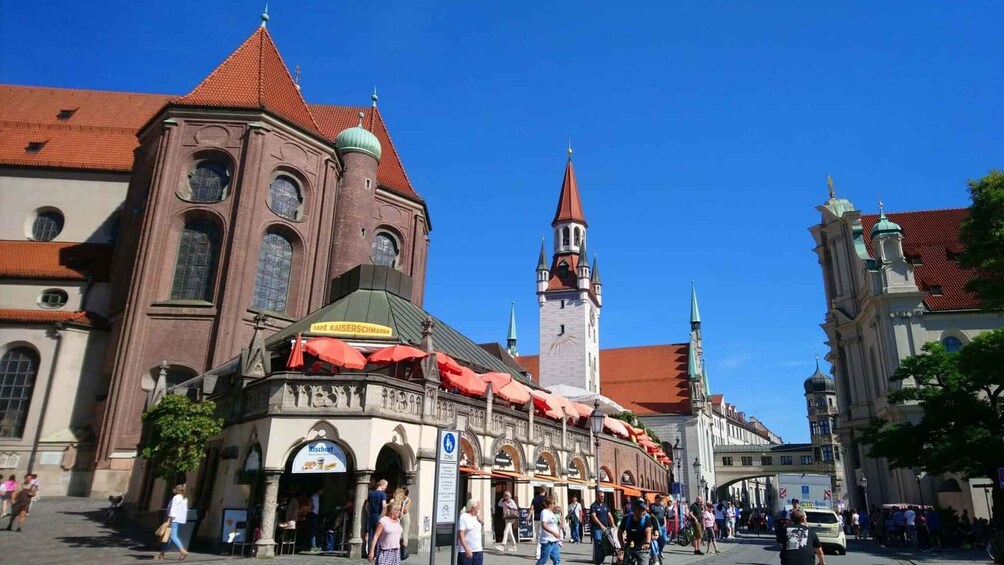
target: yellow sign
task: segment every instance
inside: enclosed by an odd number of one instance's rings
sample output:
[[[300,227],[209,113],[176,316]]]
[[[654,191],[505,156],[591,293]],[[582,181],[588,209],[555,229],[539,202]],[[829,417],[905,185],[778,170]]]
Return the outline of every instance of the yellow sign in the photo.
[[[369,336],[374,337],[392,337],[393,329],[389,327],[377,324],[357,322],[340,321],[338,322],[322,322],[311,324],[309,331],[312,334],[345,335]]]

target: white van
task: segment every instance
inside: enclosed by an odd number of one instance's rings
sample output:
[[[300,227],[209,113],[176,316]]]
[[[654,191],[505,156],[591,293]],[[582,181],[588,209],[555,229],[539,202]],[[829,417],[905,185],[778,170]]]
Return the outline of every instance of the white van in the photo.
[[[815,532],[821,543],[824,549],[829,548],[834,549],[837,554],[842,555],[846,554],[846,537],[837,515],[833,510],[822,508],[815,509],[803,509],[806,515],[807,524],[810,529]]]

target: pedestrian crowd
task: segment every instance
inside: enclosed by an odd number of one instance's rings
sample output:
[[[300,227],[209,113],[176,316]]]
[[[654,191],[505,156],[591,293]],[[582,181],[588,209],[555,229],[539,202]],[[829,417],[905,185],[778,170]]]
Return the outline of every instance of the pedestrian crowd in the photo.
[[[0,517],[10,516],[6,530],[11,531],[21,532],[26,522],[31,507],[38,498],[38,494],[41,486],[36,474],[29,473],[25,475],[22,483],[18,484],[16,477],[13,473],[5,480],[0,483],[0,508],[1,506]],[[16,530],[13,528],[16,522],[17,526]]]

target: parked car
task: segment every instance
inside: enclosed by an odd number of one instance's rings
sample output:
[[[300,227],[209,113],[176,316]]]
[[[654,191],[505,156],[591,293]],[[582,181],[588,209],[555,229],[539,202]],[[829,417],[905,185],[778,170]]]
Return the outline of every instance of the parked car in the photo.
[[[820,541],[824,549],[833,549],[837,554],[842,555],[846,554],[846,537],[837,515],[833,510],[827,509],[804,509],[806,516],[808,527],[815,532]]]

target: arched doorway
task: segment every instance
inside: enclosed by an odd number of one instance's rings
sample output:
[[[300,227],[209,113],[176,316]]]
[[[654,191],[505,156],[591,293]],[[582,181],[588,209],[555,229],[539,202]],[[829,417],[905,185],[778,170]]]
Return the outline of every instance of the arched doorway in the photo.
[[[396,490],[405,486],[405,474],[404,463],[402,457],[394,447],[390,445],[384,445],[381,449],[378,454],[372,479],[374,485],[381,480],[386,480],[388,483],[387,491],[388,499],[391,499]]]
[[[312,526],[302,519],[312,510],[312,496],[318,494],[318,521],[334,531],[335,551],[347,554],[353,515],[355,462],[351,450],[340,442],[320,436],[311,441],[299,444],[290,450],[279,484],[278,507],[278,523],[296,519],[298,549],[306,549],[309,544]]]
[[[502,498],[505,492],[510,492],[521,509],[529,505],[529,500],[520,500],[516,488],[516,478],[522,478],[523,462],[520,451],[514,444],[504,443],[496,446],[496,450],[493,455],[491,476],[493,497],[492,512],[492,526],[495,533],[495,539],[501,539],[504,528],[504,522],[502,511],[497,505]]]

